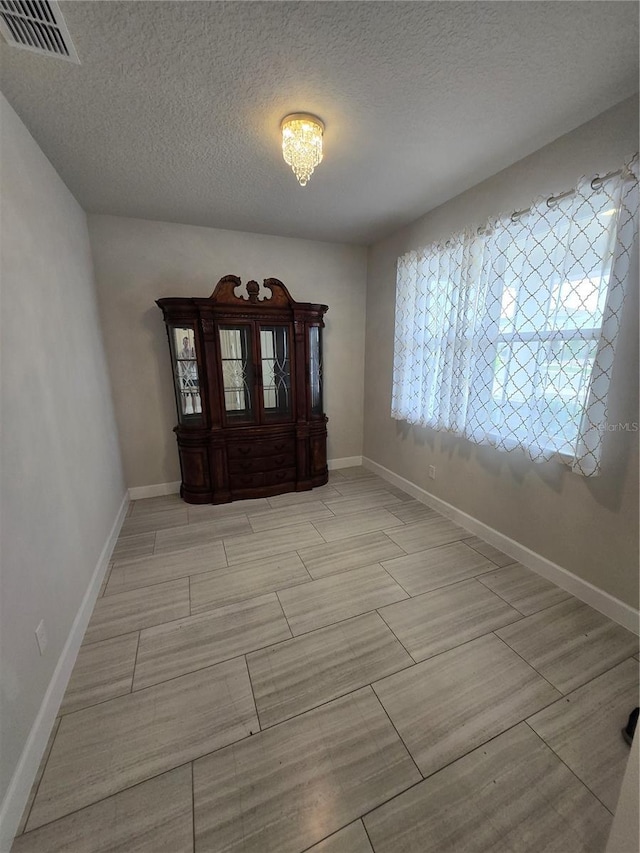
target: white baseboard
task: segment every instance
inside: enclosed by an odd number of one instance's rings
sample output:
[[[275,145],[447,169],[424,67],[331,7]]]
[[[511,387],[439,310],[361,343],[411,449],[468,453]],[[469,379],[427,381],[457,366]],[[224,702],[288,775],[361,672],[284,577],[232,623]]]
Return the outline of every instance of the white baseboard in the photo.
[[[100,590],[120,529],[125,518],[130,497],[125,494],[109,534],[100,554],[91,579],[73,623],[44,696],[43,700],[0,808],[0,852],[6,853],[10,850],[51,732],[71,674],[88,623]]]
[[[128,489],[130,500],[136,500],[179,493],[181,484],[181,481],[163,483],[146,486],[134,487]]]
[[[363,456],[362,465],[386,480],[449,518],[475,535],[479,536],[511,557],[573,595],[606,616],[637,635],[640,634],[640,613],[636,609],[569,571],[528,548],[406,479],[368,458]]]
[[[332,459],[328,460],[327,464],[329,470],[333,470],[350,467],[359,466],[363,464],[363,456],[354,456],[352,457],[348,457]]]

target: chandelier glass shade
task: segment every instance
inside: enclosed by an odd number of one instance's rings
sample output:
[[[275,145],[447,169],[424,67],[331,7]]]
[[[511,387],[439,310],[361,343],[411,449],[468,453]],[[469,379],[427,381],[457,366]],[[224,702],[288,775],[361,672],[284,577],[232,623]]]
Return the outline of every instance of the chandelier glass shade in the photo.
[[[286,163],[290,165],[300,185],[305,187],[316,167],[323,159],[322,147],[324,127],[323,122],[315,116],[302,113],[287,115],[281,122],[283,157]]]

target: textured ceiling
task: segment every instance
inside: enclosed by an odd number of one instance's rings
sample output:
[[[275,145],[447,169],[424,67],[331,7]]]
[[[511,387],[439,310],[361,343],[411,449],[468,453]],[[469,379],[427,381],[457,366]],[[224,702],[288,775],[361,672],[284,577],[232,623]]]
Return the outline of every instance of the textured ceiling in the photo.
[[[388,233],[586,121],[638,90],[638,7],[636,2],[572,2],[64,2],[60,4],[82,63],[78,66],[1,45],[1,88],[86,211],[316,239],[368,243]],[[326,122],[325,159],[306,188],[300,188],[279,153],[279,121],[285,114],[298,111],[314,112]]]

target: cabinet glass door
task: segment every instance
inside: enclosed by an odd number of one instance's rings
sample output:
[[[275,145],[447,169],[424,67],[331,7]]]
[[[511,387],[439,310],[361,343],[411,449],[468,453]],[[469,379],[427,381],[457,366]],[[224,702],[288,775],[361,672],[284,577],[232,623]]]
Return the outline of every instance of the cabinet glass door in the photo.
[[[242,324],[235,326],[219,326],[219,336],[222,368],[224,403],[227,420],[247,421],[253,419],[253,363],[251,337],[251,326]]]
[[[285,325],[259,325],[262,378],[262,407],[266,419],[285,419],[290,417],[292,412],[291,372],[289,327]]]
[[[309,330],[309,348],[310,392],[311,414],[316,415],[321,415],[323,411],[322,400],[322,354],[320,328],[317,326],[311,326]]]
[[[199,378],[195,344],[195,332],[193,327],[183,326],[174,326],[169,328],[169,334],[174,372],[174,380],[179,420],[181,424],[202,422],[202,402],[200,392]]]

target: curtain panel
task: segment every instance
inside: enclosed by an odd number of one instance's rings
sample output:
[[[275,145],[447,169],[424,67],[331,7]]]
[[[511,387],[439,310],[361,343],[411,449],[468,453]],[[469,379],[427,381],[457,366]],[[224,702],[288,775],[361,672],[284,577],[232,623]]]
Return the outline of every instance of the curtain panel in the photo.
[[[638,185],[637,156],[618,174],[602,182],[583,178],[574,189],[548,200],[538,198],[524,214],[499,218],[481,228],[458,233],[445,242],[409,252],[398,260],[397,271],[392,417],[465,437],[471,441],[509,451],[520,448],[534,461],[543,461],[559,453],[570,459],[573,470],[588,477],[599,473],[603,437],[607,426],[607,398],[632,250],[637,238]]]

